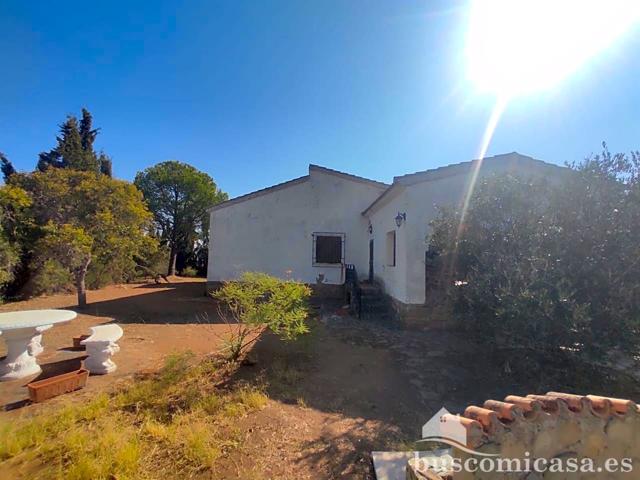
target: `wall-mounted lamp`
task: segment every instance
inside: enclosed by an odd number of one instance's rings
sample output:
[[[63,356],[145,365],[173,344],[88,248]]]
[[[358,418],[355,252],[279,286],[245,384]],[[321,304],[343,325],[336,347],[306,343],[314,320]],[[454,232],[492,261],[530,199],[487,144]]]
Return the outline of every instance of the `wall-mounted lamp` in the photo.
[[[406,212],[404,213],[398,212],[397,216],[395,218],[395,222],[398,228],[402,225],[402,222],[405,221],[406,223]]]
[[[369,234],[372,234],[373,232],[373,228],[371,222],[369,222],[368,226],[368,230]]]

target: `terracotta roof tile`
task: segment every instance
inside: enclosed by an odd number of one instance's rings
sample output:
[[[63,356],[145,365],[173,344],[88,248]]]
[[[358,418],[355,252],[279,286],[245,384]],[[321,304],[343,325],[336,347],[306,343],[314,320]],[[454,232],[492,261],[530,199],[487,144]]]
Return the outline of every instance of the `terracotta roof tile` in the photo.
[[[460,418],[474,421],[481,425],[485,435],[492,435],[503,426],[509,425],[514,422],[525,421],[529,422],[536,420],[537,415],[542,412],[547,413],[546,417],[573,415],[580,417],[589,415],[601,418],[618,417],[629,415],[640,415],[640,409],[637,404],[630,400],[590,395],[585,396],[556,392],[549,392],[545,395],[528,395],[527,397],[507,396],[504,401],[492,400],[487,400],[482,407],[474,406],[467,407]]]

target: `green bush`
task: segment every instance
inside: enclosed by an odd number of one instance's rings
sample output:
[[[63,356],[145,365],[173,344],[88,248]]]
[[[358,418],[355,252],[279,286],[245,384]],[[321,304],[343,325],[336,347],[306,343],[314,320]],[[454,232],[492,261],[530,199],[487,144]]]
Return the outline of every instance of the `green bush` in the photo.
[[[188,266],[181,271],[181,276],[193,278],[198,277],[198,273],[196,269],[192,267]]]
[[[71,291],[73,290],[73,279],[71,273],[57,261],[52,259],[47,259],[41,266],[34,278],[33,285],[33,294],[37,295],[48,294]]]
[[[248,272],[242,275],[238,281],[226,282],[221,289],[211,295],[221,303],[220,314],[230,327],[230,334],[224,343],[230,359],[237,360],[251,343],[255,341],[260,330],[266,328],[286,340],[292,340],[309,331],[307,321],[309,314],[308,301],[311,295],[311,289],[305,284],[289,280],[282,280],[264,273]]]
[[[15,279],[15,272],[20,264],[21,251],[20,232],[28,222],[25,222],[24,213],[27,208],[31,205],[31,200],[26,191],[12,185],[2,185],[0,188],[0,301],[7,285]]]
[[[504,346],[550,352],[574,352],[596,358],[614,348],[637,354],[640,337],[640,195],[640,163],[637,156],[611,155],[606,151],[602,155],[572,166],[565,179],[552,185],[510,176],[485,178],[478,186],[465,216],[459,212],[443,209],[433,224],[428,246],[433,259],[431,267],[443,280],[445,293],[459,326],[480,340]]]
[[[12,280],[13,276],[13,270],[18,262],[19,258],[17,251],[6,239],[1,230],[0,231],[0,286]]]

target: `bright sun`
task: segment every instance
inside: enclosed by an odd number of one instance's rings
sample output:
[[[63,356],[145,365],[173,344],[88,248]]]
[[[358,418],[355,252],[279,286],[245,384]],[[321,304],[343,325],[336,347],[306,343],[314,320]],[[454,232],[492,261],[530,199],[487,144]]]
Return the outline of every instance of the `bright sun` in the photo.
[[[552,87],[591,58],[601,52],[632,27],[640,18],[640,0],[472,0],[466,50],[468,73],[471,81],[482,91],[489,91],[504,99]]]

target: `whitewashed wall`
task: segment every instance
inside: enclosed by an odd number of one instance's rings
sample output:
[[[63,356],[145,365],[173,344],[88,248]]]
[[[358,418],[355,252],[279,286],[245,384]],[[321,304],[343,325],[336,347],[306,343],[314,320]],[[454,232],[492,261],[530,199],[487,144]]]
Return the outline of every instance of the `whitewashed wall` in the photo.
[[[359,272],[364,272],[368,268],[367,221],[361,214],[386,188],[381,185],[351,179],[311,166],[308,179],[216,210],[211,211],[211,230],[208,272],[208,281],[223,281],[237,278],[244,271],[261,271],[283,278],[289,277],[308,283],[316,283],[320,275],[324,275],[324,283],[339,284],[344,281],[344,271],[339,267],[313,267],[313,232],[345,233],[345,262],[355,264]]]
[[[399,228],[394,221],[398,212],[405,212],[409,207],[405,190],[398,189],[378,207],[375,213],[369,217],[373,231],[370,236],[374,241],[374,279],[383,286],[387,294],[407,304],[407,282],[408,258],[406,245],[407,233],[407,223],[403,223]],[[386,255],[386,233],[396,230],[396,266],[388,266]],[[368,267],[362,276],[366,277],[368,273]]]

